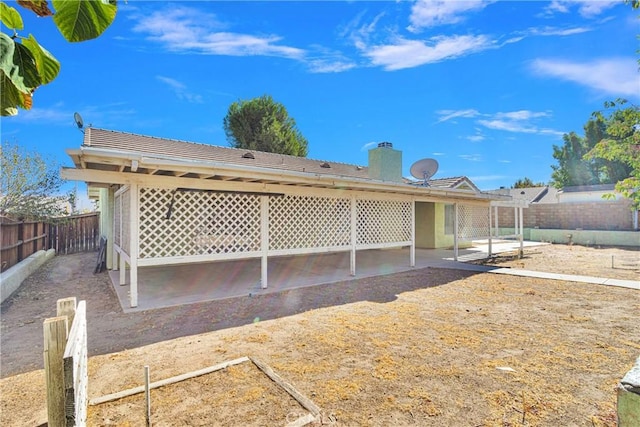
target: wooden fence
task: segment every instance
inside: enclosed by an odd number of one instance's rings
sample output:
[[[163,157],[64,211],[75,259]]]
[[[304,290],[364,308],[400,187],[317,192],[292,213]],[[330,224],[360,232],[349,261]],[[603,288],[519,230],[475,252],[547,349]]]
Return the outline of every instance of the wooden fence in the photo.
[[[4,271],[20,262],[39,250],[55,249],[57,254],[67,254],[79,252],[96,251],[99,246],[99,212],[87,214],[76,215],[43,221],[4,222],[0,223],[0,257],[1,271]]]

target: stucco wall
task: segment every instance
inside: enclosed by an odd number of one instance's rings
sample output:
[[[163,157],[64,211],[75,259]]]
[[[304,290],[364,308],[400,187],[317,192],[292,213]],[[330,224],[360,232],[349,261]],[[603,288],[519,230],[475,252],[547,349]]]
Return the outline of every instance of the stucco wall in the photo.
[[[627,199],[618,201],[606,201],[573,203],[533,204],[523,210],[524,228],[563,229],[573,230],[577,229],[592,230],[634,230],[633,212],[630,208],[630,203]],[[514,211],[510,208],[500,208],[498,215],[498,227],[514,227]]]
[[[423,202],[416,202],[415,214],[416,247],[425,249],[448,248],[452,248],[454,244],[454,238],[453,234],[445,234],[445,203]],[[465,241],[459,243],[459,248],[470,247],[472,243]]]

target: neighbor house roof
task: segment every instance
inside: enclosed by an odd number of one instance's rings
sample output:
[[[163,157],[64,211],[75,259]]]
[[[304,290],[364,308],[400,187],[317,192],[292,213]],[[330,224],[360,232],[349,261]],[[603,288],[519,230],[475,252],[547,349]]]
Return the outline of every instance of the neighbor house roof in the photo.
[[[492,190],[488,192],[499,194],[509,195],[515,200],[524,200],[528,203],[558,203],[557,197],[556,197],[558,190],[550,186],[546,186],[542,187],[514,188]]]
[[[403,183],[383,181],[370,178],[368,168],[364,166],[249,150],[239,149],[146,136],[96,128],[86,128],[82,146],[78,149],[66,150],[77,168],[63,168],[63,176],[67,179],[83,180],[91,185],[122,184],[147,177],[171,177],[182,183],[178,187],[189,185],[219,188],[222,184],[231,188],[230,183],[263,192],[274,186],[290,185],[334,189],[357,190],[422,196],[426,199],[433,197],[440,198],[471,200],[504,200],[509,198],[480,192],[467,177],[429,181],[430,186],[420,186]]]

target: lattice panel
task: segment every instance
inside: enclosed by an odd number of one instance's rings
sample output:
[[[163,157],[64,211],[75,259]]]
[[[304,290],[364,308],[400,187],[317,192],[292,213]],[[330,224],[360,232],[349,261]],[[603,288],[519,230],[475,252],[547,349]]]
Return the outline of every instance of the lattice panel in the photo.
[[[141,188],[140,193],[140,258],[151,258],[246,252],[258,251],[260,247],[260,197],[255,195],[208,192],[200,191],[178,191],[150,188]]]
[[[373,200],[357,200],[357,244],[372,244],[402,242],[411,240],[412,218],[411,202],[407,201]]]
[[[278,250],[327,247],[346,246],[350,245],[350,199],[342,199],[301,196],[270,197],[269,216],[269,246],[271,250]]]
[[[131,220],[130,197],[130,188],[128,188],[121,193],[122,207],[121,217],[122,235],[122,239],[121,246],[127,254],[131,254],[130,247],[130,224]]]
[[[489,207],[465,205],[458,205],[458,238],[464,240],[471,240],[490,236],[489,211]]]
[[[121,222],[121,205],[120,207],[121,196],[117,195],[115,198],[114,209],[114,232],[113,230],[114,238],[114,243],[119,246],[121,246],[120,232],[122,220]]]

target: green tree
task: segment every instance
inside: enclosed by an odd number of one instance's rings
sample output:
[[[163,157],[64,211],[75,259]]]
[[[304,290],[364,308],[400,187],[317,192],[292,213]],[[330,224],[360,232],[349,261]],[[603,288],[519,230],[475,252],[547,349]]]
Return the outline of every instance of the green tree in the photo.
[[[541,187],[546,186],[546,184],[542,182],[540,182],[534,183],[530,178],[526,177],[525,178],[519,179],[517,180],[511,188],[522,188]]]
[[[249,100],[241,100],[231,104],[223,121],[224,130],[228,141],[232,147],[306,157],[308,142],[297,128],[295,121],[288,113],[286,109],[281,103],[275,102],[271,96],[265,95]]]
[[[17,115],[18,108],[31,109],[33,102],[33,93],[39,87],[49,83],[57,77],[60,69],[60,62],[40,44],[31,33],[26,37],[17,34],[24,29],[22,17],[16,9],[0,1],[0,22],[11,31],[11,35],[0,31],[0,115],[5,116]],[[77,42],[97,38],[114,21],[117,9],[115,0],[51,0],[56,13],[49,8],[47,0],[17,0],[19,5],[32,11],[40,17],[53,16],[54,24],[69,42]]]
[[[0,170],[2,171],[0,185],[0,215],[20,219],[36,219],[66,215],[65,205],[69,199],[69,195],[59,195],[59,191],[63,182],[59,175],[59,165],[35,152],[28,152],[18,145],[5,142],[0,148]]]
[[[620,107],[626,103],[625,99],[612,102],[606,102],[605,107],[611,112],[595,112],[594,117],[604,123],[606,127],[605,136],[585,155],[585,159],[596,160],[602,160],[621,163],[626,167],[628,173],[616,180],[616,191],[632,201],[632,209],[640,209],[640,110],[639,106]]]
[[[584,138],[573,132],[563,135],[564,144],[561,146],[553,145],[553,157],[558,161],[558,165],[552,165],[552,185],[557,188],[580,185],[609,184],[614,183],[628,176],[630,169],[624,162],[602,158],[584,157],[598,142],[607,137],[607,125],[603,117],[594,116],[584,125]]]

